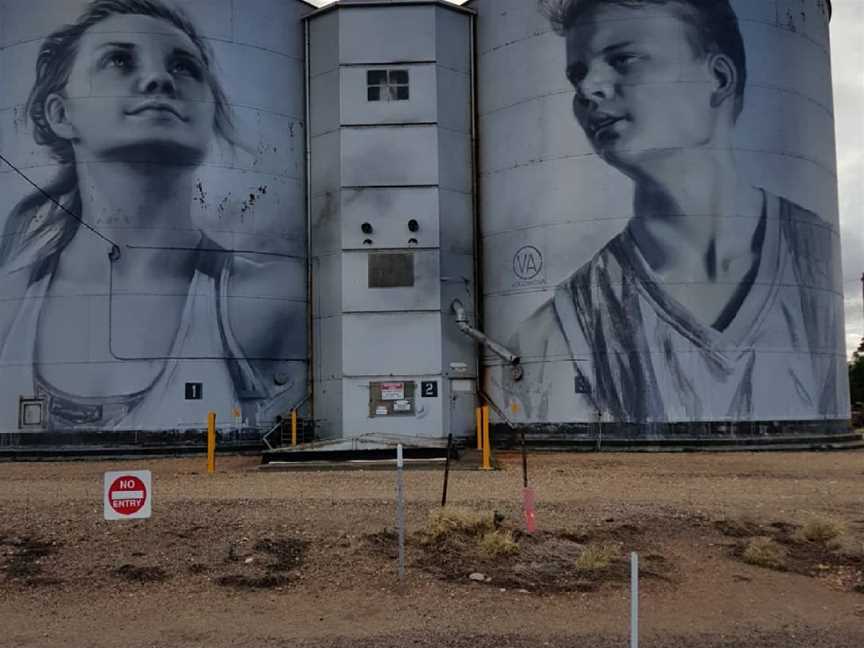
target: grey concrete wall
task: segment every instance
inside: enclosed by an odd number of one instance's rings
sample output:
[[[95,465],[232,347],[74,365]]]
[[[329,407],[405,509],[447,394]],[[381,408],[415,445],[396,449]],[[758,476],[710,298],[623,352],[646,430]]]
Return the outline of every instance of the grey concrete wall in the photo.
[[[458,297],[472,310],[474,300],[473,223],[471,192],[469,25],[467,15],[429,3],[353,7],[346,3],[311,18],[313,114],[319,101],[329,101],[320,119],[313,117],[313,216],[313,245],[316,267],[328,268],[325,279],[316,281],[315,317],[322,322],[316,329],[316,348],[339,347],[329,353],[317,386],[316,417],[329,436],[441,439],[451,431],[465,436],[472,425],[474,391],[462,392],[454,401],[449,394],[450,373],[469,378],[476,375],[474,344],[457,331],[448,307]],[[412,285],[385,288],[369,286],[370,256],[381,253],[410,255],[414,273]],[[373,382],[414,383],[417,392],[409,415],[379,415],[369,402]],[[367,96],[367,72],[391,69],[406,70],[410,80],[409,100],[371,102]],[[426,398],[421,392],[422,381],[435,381],[438,396]],[[341,378],[339,403],[328,385]],[[327,48],[315,39],[338,44],[338,48]],[[417,232],[408,230],[411,219],[420,225]],[[341,325],[325,325],[325,314]]]

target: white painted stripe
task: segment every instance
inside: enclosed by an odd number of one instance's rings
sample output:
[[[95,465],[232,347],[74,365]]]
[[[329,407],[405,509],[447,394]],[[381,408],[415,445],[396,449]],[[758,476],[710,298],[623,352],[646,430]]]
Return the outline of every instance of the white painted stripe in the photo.
[[[112,493],[111,498],[113,500],[121,500],[144,499],[144,491],[138,491],[116,491]]]

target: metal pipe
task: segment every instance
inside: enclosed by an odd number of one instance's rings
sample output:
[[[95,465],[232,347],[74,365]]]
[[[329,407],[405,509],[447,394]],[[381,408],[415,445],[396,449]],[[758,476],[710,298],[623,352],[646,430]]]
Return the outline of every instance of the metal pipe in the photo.
[[[310,417],[314,422],[314,340],[313,283],[313,266],[311,237],[312,229],[311,191],[312,187],[311,172],[311,101],[310,97],[311,81],[311,67],[310,56],[311,50],[309,21],[307,18],[304,22],[304,39],[305,57],[304,64],[305,122],[304,126],[305,136],[305,176],[306,246],[307,291],[307,394],[310,405],[309,410]]]
[[[468,316],[462,303],[457,299],[452,302],[451,307],[456,316],[456,323],[461,332],[475,340],[487,348],[493,353],[502,359],[508,364],[512,366],[514,371],[514,380],[518,380],[522,378],[522,373],[520,365],[520,356],[514,353],[502,345],[494,341],[481,331],[473,327],[469,323]],[[515,375],[518,371],[518,377]]]
[[[474,296],[474,309],[478,326],[483,327],[483,269],[481,207],[480,184],[480,162],[478,112],[477,64],[477,26],[476,15],[471,15],[469,26],[469,43],[470,105],[471,171],[474,268],[473,286]],[[483,371],[482,356],[478,351],[477,358],[477,370],[478,380],[482,381]]]
[[[442,508],[446,506],[449,477],[450,463],[452,448],[453,435],[448,433],[447,452],[445,463],[445,469],[441,504]]]
[[[215,474],[216,468],[216,458],[215,454],[216,450],[216,413],[211,410],[208,414],[208,430],[207,437],[208,441],[207,460],[207,470],[209,475]]]

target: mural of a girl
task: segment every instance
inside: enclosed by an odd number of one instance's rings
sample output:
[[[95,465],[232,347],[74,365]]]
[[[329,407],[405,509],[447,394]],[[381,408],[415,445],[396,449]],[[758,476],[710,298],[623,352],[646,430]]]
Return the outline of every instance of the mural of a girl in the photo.
[[[93,0],[75,23],[58,29],[43,42],[36,63],[36,79],[26,106],[37,144],[49,148],[61,171],[52,182],[22,199],[8,217],[0,250],[0,296],[21,305],[0,320],[0,412],[16,412],[20,396],[44,399],[48,429],[167,430],[200,425],[208,409],[226,416],[238,405],[249,424],[264,423],[285,411],[305,390],[303,359],[305,344],[303,308],[285,309],[277,298],[255,311],[229,307],[234,295],[275,295],[284,279],[284,263],[242,257],[219,246],[193,222],[191,204],[198,171],[217,137],[234,147],[238,141],[227,97],[213,71],[213,54],[185,12],[160,0]],[[186,383],[202,383],[203,400],[187,400]],[[4,430],[14,429],[18,422],[2,421]]]

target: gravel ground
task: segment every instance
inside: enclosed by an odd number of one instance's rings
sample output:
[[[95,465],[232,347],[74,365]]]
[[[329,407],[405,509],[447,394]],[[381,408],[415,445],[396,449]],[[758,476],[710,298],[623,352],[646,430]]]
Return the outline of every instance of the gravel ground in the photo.
[[[541,583],[527,592],[495,582],[472,582],[458,570],[492,569],[488,563],[466,561],[450,572],[446,555],[434,571],[416,535],[441,498],[441,471],[416,471],[407,473],[408,577],[399,587],[390,549],[369,540],[394,526],[394,474],[380,471],[261,473],[254,457],[220,457],[218,475],[206,476],[204,457],[116,462],[4,463],[0,472],[0,647],[102,647],[297,646],[301,648],[417,646],[510,646],[626,646],[628,595],[625,582],[611,578],[592,591],[545,591]],[[555,540],[559,559],[562,539],[597,537],[617,543],[623,555],[632,550],[657,557],[658,575],[644,580],[641,607],[644,646],[677,648],[749,646],[826,648],[864,645],[864,594],[853,591],[859,571],[814,565],[811,573],[776,572],[744,564],[733,557],[736,540],[718,530],[719,521],[745,517],[759,524],[800,524],[817,517],[843,522],[850,542],[864,544],[863,498],[864,452],[782,454],[536,455],[529,461],[540,529]],[[503,513],[511,528],[520,526],[521,466],[517,455],[501,455],[499,472],[452,471],[450,504]],[[120,467],[154,471],[154,512],[151,521],[108,523],[101,518],[101,473]]]
[[[430,636],[396,637],[380,637],[367,641],[359,641],[340,639],[327,642],[305,643],[276,643],[273,647],[322,648],[401,648],[407,646],[418,648],[621,648],[628,645],[629,636],[575,636],[551,638],[545,637],[509,636],[470,636],[455,637],[436,635]],[[861,636],[826,635],[821,629],[803,628],[796,631],[783,632],[770,635],[754,630],[747,632],[745,637],[688,636],[642,637],[640,643],[651,648],[773,648],[789,648],[795,646],[805,646],[809,648],[861,648]]]

